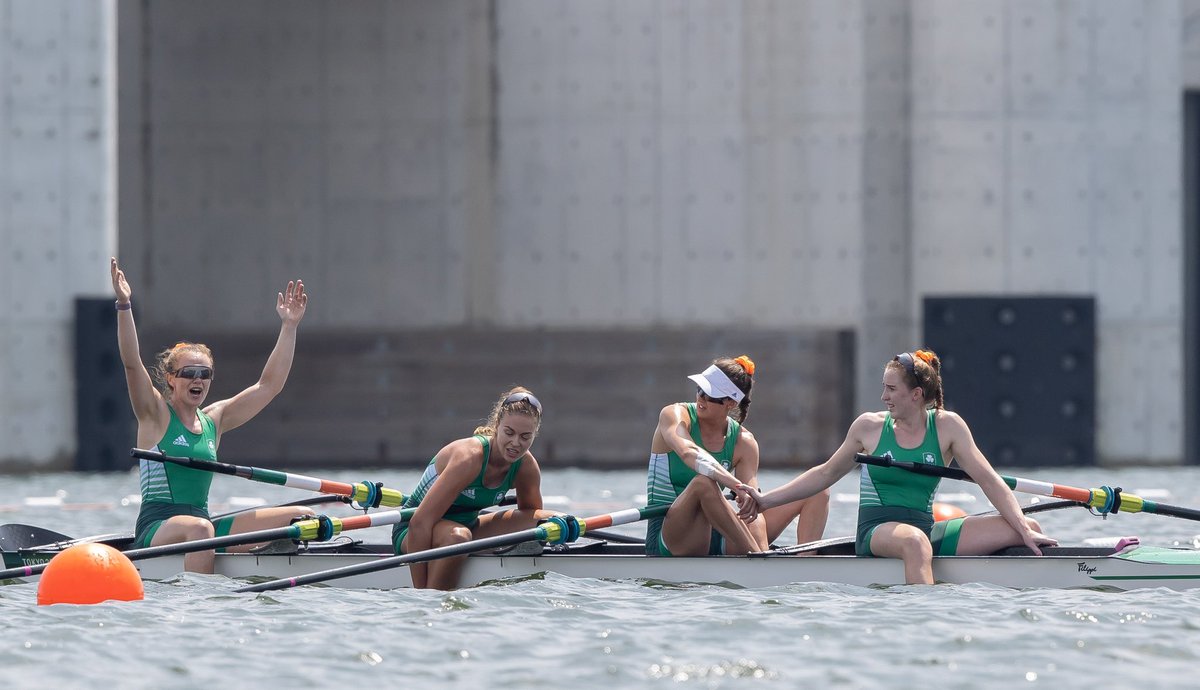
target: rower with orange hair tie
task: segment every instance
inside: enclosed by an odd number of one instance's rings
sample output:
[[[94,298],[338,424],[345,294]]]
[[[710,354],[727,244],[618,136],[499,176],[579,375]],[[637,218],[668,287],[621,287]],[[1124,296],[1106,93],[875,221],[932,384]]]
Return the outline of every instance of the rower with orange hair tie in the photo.
[[[933,584],[932,563],[933,555],[986,555],[1010,546],[1024,546],[1040,556],[1040,546],[1058,543],[1043,534],[1036,520],[1024,516],[1011,490],[979,450],[965,421],[957,414],[945,409],[939,357],[931,350],[921,349],[896,355],[884,367],[881,398],[887,410],[861,414],[852,424],[842,444],[826,462],[809,470],[783,486],[765,493],[748,484],[736,487],[741,517],[753,525],[759,512],[823,491],[857,466],[855,456],[859,453],[890,457],[897,461],[944,466],[954,459],[980,487],[1000,515],[976,515],[935,522],[933,518],[933,498],[940,478],[896,468],[864,464],[860,466],[859,516],[855,550],[859,556],[902,558],[908,584]]]
[[[762,551],[799,515],[798,541],[814,541],[822,536],[828,511],[828,490],[807,499],[782,505],[764,514],[766,519],[748,525],[739,519],[733,505],[724,498],[723,489],[745,484],[756,486],[759,463],[758,442],[744,425],[748,415],[755,365],[747,355],[717,358],[704,372],[687,377],[697,385],[695,402],[671,403],[662,409],[652,442],[647,481],[648,505],[672,505],[666,516],[647,521],[646,552],[651,555],[680,556],[739,554]]]

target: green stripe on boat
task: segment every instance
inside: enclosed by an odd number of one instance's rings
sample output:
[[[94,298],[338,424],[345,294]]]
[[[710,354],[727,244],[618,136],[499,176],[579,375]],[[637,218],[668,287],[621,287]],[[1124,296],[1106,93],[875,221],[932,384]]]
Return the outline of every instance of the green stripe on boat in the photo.
[[[1168,565],[1194,565],[1200,563],[1200,551],[1157,547],[1141,546],[1113,556],[1120,559],[1141,563]]]

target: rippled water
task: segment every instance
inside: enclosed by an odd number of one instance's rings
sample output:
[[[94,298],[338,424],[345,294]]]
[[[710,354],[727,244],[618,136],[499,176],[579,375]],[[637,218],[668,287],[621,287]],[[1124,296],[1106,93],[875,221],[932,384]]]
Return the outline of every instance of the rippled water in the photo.
[[[1200,639],[1200,593],[1154,589],[1128,593],[1081,590],[1013,590],[982,585],[872,588],[816,583],[753,590],[572,579],[554,575],[447,593],[402,590],[382,592],[311,587],[259,595],[232,594],[237,583],[221,577],[189,575],[147,584],[145,602],[36,607],[36,584],[0,586],[0,664],[10,685],[28,686],[36,682],[76,688],[116,682],[122,687],[325,687],[343,685],[532,687],[827,687],[999,687],[1025,684],[1076,687],[1131,683],[1151,687],[1193,687]],[[128,530],[137,508],[118,503],[137,486],[128,475],[50,475],[0,480],[0,521],[33,523],[72,535]],[[1200,506],[1200,469],[1024,470],[1013,474],[1083,486],[1107,483],[1174,505]],[[1045,529],[1069,544],[1100,535],[1137,534],[1148,544],[1191,544],[1200,532],[1200,523],[1146,515],[1119,515],[1103,521],[1078,508],[1042,514]],[[633,505],[645,488],[639,472],[545,471],[544,491],[559,507],[585,515]],[[303,496],[300,492],[218,476],[213,489],[214,503],[241,503],[241,497],[278,501]],[[838,484],[827,537],[853,530],[855,485],[849,478]],[[403,489],[416,480],[416,471],[347,476],[342,472],[311,473],[343,480],[376,479]],[[974,487],[945,481],[942,488],[972,511],[984,508]],[[64,490],[63,505],[25,506],[25,497],[51,497]],[[763,483],[770,487],[791,475],[766,472]],[[362,535],[372,541],[385,541],[386,527]]]

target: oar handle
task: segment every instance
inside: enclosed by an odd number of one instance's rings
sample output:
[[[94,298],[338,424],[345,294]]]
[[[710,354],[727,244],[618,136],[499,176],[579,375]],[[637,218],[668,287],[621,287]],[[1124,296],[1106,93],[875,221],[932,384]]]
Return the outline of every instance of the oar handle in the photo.
[[[252,468],[239,466],[207,460],[166,455],[162,452],[134,448],[130,450],[130,455],[135,458],[161,462],[166,462],[217,473],[245,477],[249,479],[252,475]]]
[[[884,467],[891,467],[905,470],[914,473],[966,481],[974,481],[965,471],[959,468],[954,468],[935,465],[928,465],[906,461],[898,461],[886,456],[877,456],[861,453],[855,455],[856,462]]]

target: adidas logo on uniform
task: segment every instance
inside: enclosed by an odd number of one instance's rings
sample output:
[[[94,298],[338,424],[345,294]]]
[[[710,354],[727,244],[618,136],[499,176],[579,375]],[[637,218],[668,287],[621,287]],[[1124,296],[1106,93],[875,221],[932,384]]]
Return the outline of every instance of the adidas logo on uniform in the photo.
[[[181,433],[172,443],[171,445],[188,447],[189,445],[185,437]]]

